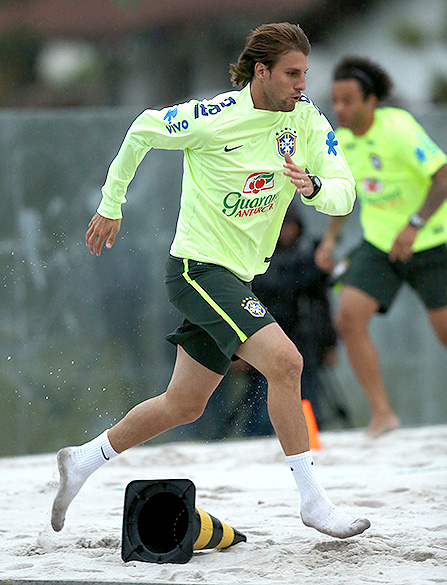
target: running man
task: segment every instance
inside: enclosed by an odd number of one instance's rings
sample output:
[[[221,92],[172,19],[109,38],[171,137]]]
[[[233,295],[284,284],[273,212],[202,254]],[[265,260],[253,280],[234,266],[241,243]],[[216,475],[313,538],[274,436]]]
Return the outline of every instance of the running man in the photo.
[[[176,231],[167,263],[166,283],[170,302],[185,316],[182,325],[167,338],[178,347],[174,372],[165,392],[134,407],[122,420],[85,445],[62,449],[58,454],[60,485],[53,505],[52,526],[57,531],[62,529],[67,508],[90,474],[111,458],[172,428],[198,419],[213,392],[227,372],[233,356],[243,359],[264,374],[268,381],[268,411],[301,495],[300,513],[304,524],[335,537],[344,538],[359,534],[370,526],[369,520],[351,518],[330,501],[315,475],[300,398],[301,355],[249,287],[254,275],[265,272],[274,250],[283,219],[296,190],[300,191],[302,202],[328,214],[347,214],[352,209],[355,196],[352,175],[327,119],[303,93],[310,49],[309,41],[299,26],[285,23],[263,25],[251,33],[237,64],[231,65],[232,82],[243,89],[219,95],[209,101],[192,101],[158,111],[146,110],[132,124],[109,170],[98,211],[92,218],[86,236],[86,245],[99,257],[103,246],[111,248],[119,229],[126,190],[143,158],[151,148],[184,150],[184,172],[181,204]]]
[[[392,81],[382,68],[367,59],[348,57],[335,68],[332,94],[333,108],[340,126],[337,137],[345,153],[356,182],[357,193],[361,203],[361,220],[364,242],[350,255],[348,269],[340,279],[343,286],[335,322],[346,349],[352,367],[364,391],[371,410],[371,421],[367,431],[373,438],[400,427],[400,421],[390,404],[381,374],[378,355],[368,331],[370,321],[375,314],[384,313],[389,309],[401,285],[406,282],[418,293],[426,308],[431,325],[442,344],[447,345],[447,175],[446,156],[409,113],[401,109],[385,107],[378,109],[378,103],[389,95]],[[316,264],[328,272],[333,268],[333,252],[346,217],[332,217],[316,254]]]

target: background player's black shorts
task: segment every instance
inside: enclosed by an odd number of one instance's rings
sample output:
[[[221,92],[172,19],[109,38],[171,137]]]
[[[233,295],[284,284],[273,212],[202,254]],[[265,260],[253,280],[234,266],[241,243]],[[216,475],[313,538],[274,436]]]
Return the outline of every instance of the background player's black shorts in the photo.
[[[165,338],[172,343],[181,345],[186,352],[197,361],[214,372],[224,375],[228,370],[235,352],[239,346],[258,330],[276,321],[253,293],[250,284],[242,281],[226,268],[217,265],[177,258],[171,256],[167,262],[165,283],[167,287],[170,302],[184,315],[183,323],[173,332]]]
[[[418,294],[428,310],[440,308],[447,306],[447,249],[446,244],[419,252],[414,253],[410,260],[406,262],[396,261],[391,263],[387,254],[364,240],[360,246],[353,250],[347,259],[348,267],[338,280],[343,285],[351,285],[365,292],[380,303],[380,312],[385,313],[390,307],[399,289],[404,282],[408,283]]]

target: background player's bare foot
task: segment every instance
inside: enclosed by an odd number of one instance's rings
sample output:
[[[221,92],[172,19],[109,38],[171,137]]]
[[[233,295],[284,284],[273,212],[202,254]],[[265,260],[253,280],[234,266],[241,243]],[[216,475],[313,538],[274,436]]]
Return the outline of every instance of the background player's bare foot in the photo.
[[[386,417],[379,417],[373,418],[367,430],[367,435],[371,438],[377,438],[384,434],[392,431],[397,429],[401,426],[401,422],[399,418],[393,414]]]

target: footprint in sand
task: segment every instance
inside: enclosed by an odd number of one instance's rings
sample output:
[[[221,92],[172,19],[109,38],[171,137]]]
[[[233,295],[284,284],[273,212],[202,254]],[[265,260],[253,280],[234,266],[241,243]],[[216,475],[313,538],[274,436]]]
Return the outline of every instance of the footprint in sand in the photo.
[[[382,502],[375,500],[358,500],[353,503],[357,506],[360,506],[372,508],[379,508],[384,506],[385,504]]]

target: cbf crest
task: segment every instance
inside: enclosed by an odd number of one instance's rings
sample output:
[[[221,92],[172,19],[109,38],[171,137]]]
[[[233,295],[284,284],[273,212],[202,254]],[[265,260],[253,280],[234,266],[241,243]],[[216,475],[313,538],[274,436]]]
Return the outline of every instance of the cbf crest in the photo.
[[[297,137],[295,129],[287,128],[276,133],[276,138],[278,151],[281,157],[285,157],[285,154],[289,154],[292,157],[296,150],[296,139]]]
[[[240,305],[245,309],[254,317],[262,317],[266,314],[266,310],[257,298],[249,296],[243,299]]]

